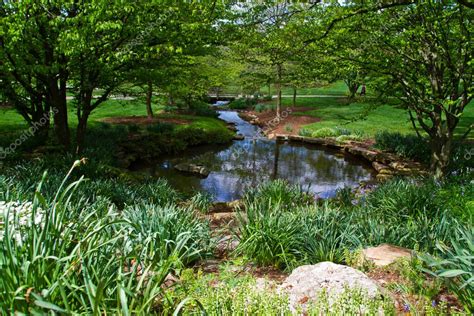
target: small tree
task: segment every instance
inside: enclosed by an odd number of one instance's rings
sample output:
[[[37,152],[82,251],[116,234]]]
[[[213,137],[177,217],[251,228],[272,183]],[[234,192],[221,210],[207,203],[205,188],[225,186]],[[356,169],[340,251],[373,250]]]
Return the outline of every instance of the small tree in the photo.
[[[333,52],[341,58],[362,67],[377,76],[387,78],[386,83],[405,106],[414,121],[415,128],[420,128],[428,135],[431,145],[431,168],[436,178],[442,178],[446,173],[453,147],[454,131],[462,117],[463,112],[473,98],[474,66],[473,58],[474,54],[474,11],[454,1],[425,2],[376,10],[347,19],[337,25],[329,35],[347,49]],[[349,52],[357,47],[362,53],[354,56]],[[339,6],[335,9],[340,12]]]

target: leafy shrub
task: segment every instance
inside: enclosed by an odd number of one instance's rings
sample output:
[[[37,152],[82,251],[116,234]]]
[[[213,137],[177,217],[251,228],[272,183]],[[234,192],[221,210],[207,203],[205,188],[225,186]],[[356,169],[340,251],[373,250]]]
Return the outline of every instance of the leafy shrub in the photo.
[[[203,144],[208,144],[212,143],[217,144],[221,144],[229,142],[233,136],[231,132],[226,130],[224,133],[221,129],[206,130],[200,127],[192,126],[186,126],[181,128],[176,131],[174,137],[184,142],[188,145],[193,146]]]
[[[251,107],[252,106],[257,104],[257,98],[238,98],[240,99],[233,100],[233,101],[229,103],[229,108],[232,109],[246,109]]]
[[[376,148],[392,152],[396,154],[406,158],[418,160],[422,162],[429,162],[430,158],[429,156],[430,150],[428,141],[426,139],[422,139],[414,135],[406,135],[399,133],[395,133],[383,131],[385,132],[376,133],[375,138],[376,143],[375,146]]]
[[[131,124],[127,126],[128,132],[131,133],[137,133],[140,129],[140,127],[136,124]]]
[[[195,115],[209,117],[217,117],[218,113],[207,103],[202,101],[196,100],[191,103],[190,108],[195,114]]]
[[[288,132],[292,132],[293,130],[293,126],[290,124],[286,124],[284,127],[285,131]]]
[[[336,141],[342,143],[348,141],[362,141],[363,139],[364,138],[358,135],[341,135],[337,137],[336,136]]]
[[[298,133],[299,136],[307,137],[311,137],[312,131],[308,129],[302,128],[301,128]]]
[[[338,131],[332,128],[322,128],[312,132],[311,136],[315,138],[336,137],[340,135],[339,134]]]
[[[449,288],[459,299],[468,313],[474,313],[474,272],[473,268],[474,264],[474,230],[471,226],[470,228],[458,228],[455,236],[451,241],[451,247],[439,242],[437,246],[441,253],[440,258],[427,255],[420,256],[427,263],[429,268],[426,271],[435,276],[444,279]]]
[[[178,107],[177,106],[167,105],[164,107],[164,111],[167,113],[172,113],[177,111],[178,109]]]
[[[340,127],[335,127],[334,129],[339,136],[347,135],[351,135],[351,131],[349,129]]]
[[[268,102],[268,101],[272,101],[273,98],[272,95],[266,95],[262,97],[262,100]]]
[[[271,110],[272,111],[276,110],[276,105],[274,104],[257,104],[255,107],[255,111],[259,112],[259,113]]]
[[[175,125],[171,123],[167,122],[160,122],[150,125],[148,125],[147,128],[146,128],[148,132],[160,134],[168,134],[172,133],[175,129]]]

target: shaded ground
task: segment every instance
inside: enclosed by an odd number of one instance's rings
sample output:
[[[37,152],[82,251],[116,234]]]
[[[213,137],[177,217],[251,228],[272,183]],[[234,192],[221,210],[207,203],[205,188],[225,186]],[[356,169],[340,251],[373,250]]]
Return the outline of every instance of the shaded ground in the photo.
[[[190,122],[189,120],[177,118],[167,117],[157,117],[149,118],[145,116],[126,116],[124,117],[114,117],[106,118],[99,120],[106,123],[119,124],[129,124],[148,125],[160,123],[170,123],[180,125],[189,124]]]

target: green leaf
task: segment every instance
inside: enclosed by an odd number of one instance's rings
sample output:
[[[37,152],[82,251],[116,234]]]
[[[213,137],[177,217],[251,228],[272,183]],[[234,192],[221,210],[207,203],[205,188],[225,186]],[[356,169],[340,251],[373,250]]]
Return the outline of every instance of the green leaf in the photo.
[[[450,278],[458,276],[463,274],[467,274],[468,273],[462,270],[456,269],[458,270],[450,270],[443,272],[437,275],[440,277],[445,277]]]

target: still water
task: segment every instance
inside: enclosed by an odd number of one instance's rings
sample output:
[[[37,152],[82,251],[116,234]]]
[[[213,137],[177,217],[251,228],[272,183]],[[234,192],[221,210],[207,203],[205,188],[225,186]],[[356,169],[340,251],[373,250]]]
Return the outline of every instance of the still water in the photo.
[[[220,146],[202,146],[190,149],[179,155],[164,157],[152,164],[142,164],[138,163],[132,166],[133,171],[145,172],[153,176],[166,178],[171,185],[181,192],[188,193],[195,191],[207,192],[212,195],[215,201],[230,201],[241,198],[246,189],[272,179],[284,179],[291,183],[300,185],[304,190],[322,198],[332,197],[337,189],[347,186],[356,186],[362,181],[368,181],[372,179],[374,174],[372,168],[362,160],[343,153],[320,146],[295,143],[285,143],[269,140],[262,136],[259,128],[241,119],[235,111],[220,111],[219,118],[227,122],[234,123],[239,133],[245,136],[245,140],[233,141],[230,145]],[[179,172],[173,167],[180,163],[190,163],[203,165],[211,171],[208,177],[204,178]]]

